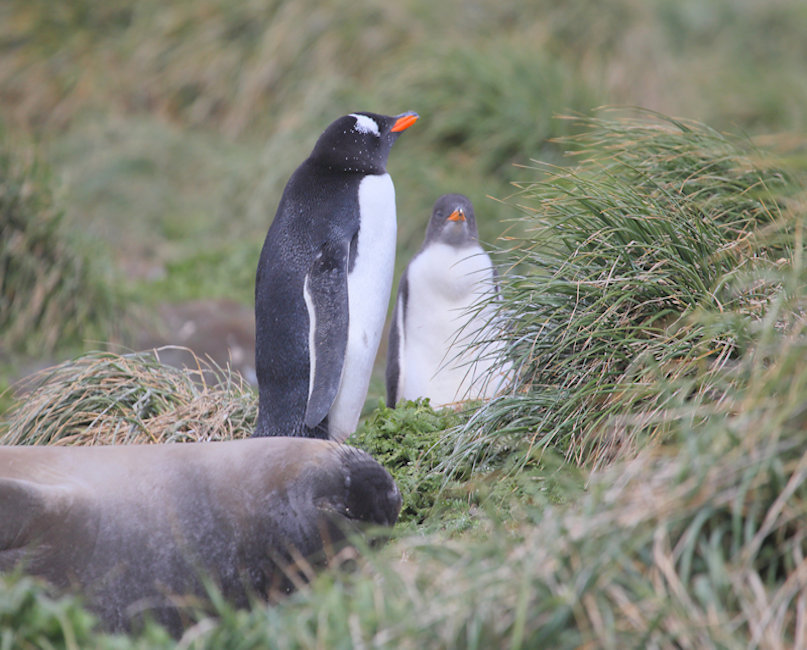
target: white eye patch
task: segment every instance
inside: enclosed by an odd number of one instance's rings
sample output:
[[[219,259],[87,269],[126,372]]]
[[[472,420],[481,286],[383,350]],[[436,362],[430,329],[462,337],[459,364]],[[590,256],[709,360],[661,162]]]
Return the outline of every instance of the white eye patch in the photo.
[[[355,130],[362,133],[372,133],[379,137],[380,133],[379,128],[375,120],[367,116],[358,114],[349,114],[356,119],[356,123],[354,127]]]

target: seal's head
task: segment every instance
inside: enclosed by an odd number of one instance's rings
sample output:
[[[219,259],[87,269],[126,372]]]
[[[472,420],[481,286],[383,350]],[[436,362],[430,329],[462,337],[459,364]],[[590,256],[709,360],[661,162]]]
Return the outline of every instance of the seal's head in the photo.
[[[388,472],[368,455],[350,447],[344,447],[342,453],[347,471],[345,506],[344,513],[348,518],[377,525],[392,526],[397,520],[402,504],[402,500],[399,490]]]

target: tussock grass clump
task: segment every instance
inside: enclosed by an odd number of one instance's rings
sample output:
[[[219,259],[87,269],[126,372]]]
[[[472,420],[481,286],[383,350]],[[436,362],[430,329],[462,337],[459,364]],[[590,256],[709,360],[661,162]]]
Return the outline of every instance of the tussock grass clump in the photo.
[[[37,163],[28,163],[13,154],[0,139],[0,339],[0,350],[46,353],[59,345],[79,342],[87,338],[106,338],[111,330],[112,314],[121,307],[105,280],[100,267],[87,252],[83,252],[63,226],[63,213],[55,203],[46,170]]]
[[[197,368],[183,369],[161,364],[158,349],[151,353],[121,354],[93,352],[38,373],[24,383],[24,392],[7,414],[0,440],[1,444],[50,444],[71,445],[183,442],[187,441],[220,440],[248,437],[252,432],[257,411],[254,393],[239,375],[196,357]]]
[[[794,223],[785,203],[792,188],[784,172],[758,154],[747,141],[731,138],[700,124],[644,115],[634,118],[582,120],[586,132],[568,140],[581,162],[571,169],[544,168],[546,179],[525,185],[509,202],[520,206],[525,237],[514,242],[506,258],[513,271],[503,277],[504,306],[512,324],[507,333],[509,353],[522,372],[517,393],[494,401],[479,411],[458,438],[454,454],[446,467],[469,460],[481,465],[517,450],[525,460],[529,449],[554,445],[579,462],[605,457],[636,442],[633,424],[652,415],[660,425],[644,435],[663,436],[662,414],[714,389],[713,375],[745,350],[753,327],[763,318],[770,300],[783,288],[775,270],[784,263]],[[690,383],[669,383],[688,376]]]

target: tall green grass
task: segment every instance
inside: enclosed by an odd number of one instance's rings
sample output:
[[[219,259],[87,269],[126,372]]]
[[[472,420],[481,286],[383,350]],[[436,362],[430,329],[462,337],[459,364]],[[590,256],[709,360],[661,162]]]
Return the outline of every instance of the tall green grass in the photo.
[[[113,313],[121,311],[120,295],[110,287],[110,270],[104,267],[101,256],[91,250],[87,243],[68,233],[63,224],[63,211],[54,197],[48,170],[40,162],[27,160],[25,155],[13,151],[0,134],[0,338],[0,353],[29,352],[48,353],[58,346],[81,344],[86,339],[106,340],[114,334]]]
[[[101,650],[123,650],[167,648],[173,645],[168,634],[160,628],[152,626],[145,630],[136,638],[109,635],[99,632],[96,618],[84,609],[79,598],[72,596],[57,596],[40,581],[16,574],[9,576],[0,576],[0,645],[4,648],[11,648],[23,650],[78,650],[86,648]]]
[[[502,278],[503,311],[511,324],[506,334],[509,354],[521,371],[516,391],[486,405],[466,425],[446,466],[469,459],[483,465],[501,452],[520,454],[523,461],[551,444],[579,462],[605,458],[634,446],[636,425],[651,417],[658,425],[642,434],[664,438],[667,419],[675,419],[678,408],[721,389],[719,371],[746,351],[753,330],[765,316],[768,304],[784,289],[775,272],[793,255],[793,233],[801,217],[788,209],[789,196],[797,192],[787,174],[742,138],[732,138],[697,123],[656,118],[646,114],[635,118],[583,120],[586,132],[566,141],[580,162],[570,169],[543,167],[544,179],[525,185],[512,201],[521,209],[525,237],[508,243],[510,250],[502,257],[513,271]]]
[[[381,111],[395,80],[402,90],[465,58],[481,57],[496,65],[497,51],[517,44],[526,63],[533,59],[540,74],[543,58],[566,67],[571,86],[588,85],[603,93],[605,101],[639,105],[752,127],[795,129],[804,128],[803,107],[807,85],[799,69],[805,55],[803,35],[807,14],[798,0],[762,4],[752,1],[622,0],[604,5],[586,0],[573,0],[560,8],[549,0],[517,5],[485,1],[471,5],[455,0],[438,3],[408,0],[393,5],[377,0],[330,2],[262,0],[234,4],[222,0],[178,1],[168,7],[156,1],[115,0],[100,9],[86,0],[77,0],[55,9],[47,0],[11,0],[3,5],[0,26],[0,94],[16,124],[65,126],[87,109],[133,114],[154,112],[178,123],[220,129],[234,137],[275,130],[277,124],[302,125],[304,116],[331,117],[328,105],[343,104],[360,95],[372,97]],[[555,103],[553,77],[539,74],[535,79],[524,78],[524,89],[548,80],[544,100]],[[511,107],[504,96],[496,107],[505,129],[515,132],[518,124],[505,124]],[[481,80],[467,74],[468,87],[459,90],[472,92]],[[467,99],[455,93],[449,96],[460,104]],[[409,68],[404,78],[393,73]]]

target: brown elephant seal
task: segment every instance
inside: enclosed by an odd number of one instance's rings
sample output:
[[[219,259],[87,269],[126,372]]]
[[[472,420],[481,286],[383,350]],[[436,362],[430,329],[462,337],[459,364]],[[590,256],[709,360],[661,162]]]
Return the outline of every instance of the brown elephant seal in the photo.
[[[146,615],[178,633],[188,621],[181,604],[206,597],[205,584],[209,579],[235,606],[245,606],[253,596],[268,597],[290,591],[301,571],[299,559],[317,566],[345,541],[346,534],[367,524],[391,526],[397,519],[402,499],[393,480],[384,468],[362,451],[326,440],[280,437],[221,442],[82,447],[0,447],[0,572],[19,566],[27,573],[44,578],[59,588],[73,588],[83,594],[88,605],[111,631],[126,629]]]

